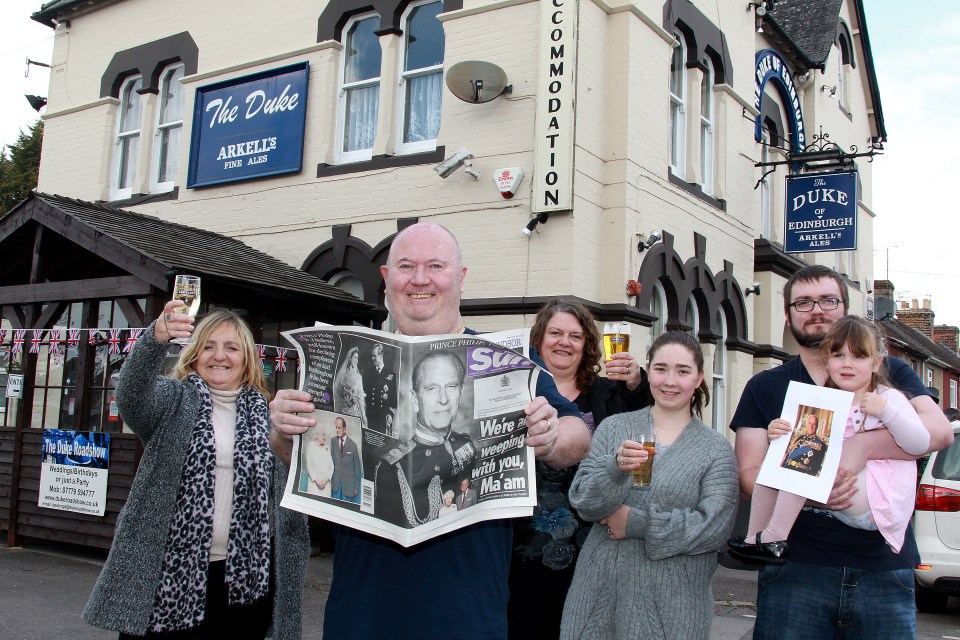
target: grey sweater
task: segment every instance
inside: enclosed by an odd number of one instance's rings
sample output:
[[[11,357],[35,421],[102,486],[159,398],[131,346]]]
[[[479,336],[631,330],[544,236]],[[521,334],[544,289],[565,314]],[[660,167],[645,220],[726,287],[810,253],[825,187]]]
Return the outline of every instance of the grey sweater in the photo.
[[[618,470],[614,454],[621,443],[640,434],[653,434],[650,407],[609,417],[597,428],[589,457],[582,462],[570,491],[570,501],[584,519],[596,523],[625,504],[630,507],[625,540],[611,541],[606,526],[594,524],[580,554],[563,613],[561,639],[708,639],[714,608],[710,582],[716,567],[716,553],[730,535],[737,507],[738,473],[733,451],[726,440],[695,417],[670,447],[655,457],[651,487],[633,487],[630,474]]]
[[[152,324],[139,340],[122,368],[117,388],[117,398],[122,419],[143,441],[145,450],[127,501],[118,518],[112,548],[82,615],[89,624],[134,635],[145,635],[159,582],[169,526],[175,511],[178,486],[201,401],[191,383],[160,376],[166,345],[156,342]],[[287,468],[275,459],[272,495],[272,535],[274,539],[274,637],[278,640],[295,640],[301,637],[301,600],[309,549],[309,538],[305,516],[279,507],[287,472]]]

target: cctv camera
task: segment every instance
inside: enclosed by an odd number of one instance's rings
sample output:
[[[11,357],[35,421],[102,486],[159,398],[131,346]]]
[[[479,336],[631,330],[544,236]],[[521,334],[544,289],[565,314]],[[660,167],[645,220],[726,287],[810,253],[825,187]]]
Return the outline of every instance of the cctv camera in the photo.
[[[467,165],[468,171],[475,179],[479,179],[479,172],[470,167],[473,155],[466,147],[461,147],[458,151],[433,168],[441,178],[446,178],[458,169]]]

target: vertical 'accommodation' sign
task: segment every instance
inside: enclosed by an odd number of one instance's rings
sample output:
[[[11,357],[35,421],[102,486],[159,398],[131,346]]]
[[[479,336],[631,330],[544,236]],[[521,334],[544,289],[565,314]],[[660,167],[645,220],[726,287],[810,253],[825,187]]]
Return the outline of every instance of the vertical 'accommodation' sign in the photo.
[[[568,210],[573,208],[573,176],[575,75],[576,35],[578,0],[543,0],[541,4],[540,31],[540,57],[538,82],[534,179],[532,209],[534,213]]]
[[[198,88],[195,101],[187,187],[196,187],[300,171],[302,162],[307,94],[308,64],[304,62]]]

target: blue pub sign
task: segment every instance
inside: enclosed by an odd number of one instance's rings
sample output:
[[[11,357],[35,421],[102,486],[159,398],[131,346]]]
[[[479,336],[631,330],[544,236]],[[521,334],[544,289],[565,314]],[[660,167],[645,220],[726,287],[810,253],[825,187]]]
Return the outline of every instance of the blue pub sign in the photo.
[[[858,174],[854,171],[787,176],[786,188],[785,236],[785,252],[790,253],[857,250]]]
[[[198,88],[195,101],[187,186],[191,188],[301,171],[302,164],[307,96],[308,63],[304,62]]]

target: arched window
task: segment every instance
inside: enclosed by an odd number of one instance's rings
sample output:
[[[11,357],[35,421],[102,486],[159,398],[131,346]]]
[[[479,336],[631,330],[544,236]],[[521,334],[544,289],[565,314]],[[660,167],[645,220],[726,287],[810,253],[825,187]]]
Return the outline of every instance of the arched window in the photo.
[[[136,174],[140,137],[142,112],[140,90],[142,86],[142,76],[136,75],[125,79],[119,92],[120,104],[117,119],[117,128],[110,196],[113,200],[131,197]]]
[[[760,237],[772,240],[772,213],[773,185],[774,167],[761,166],[760,193]],[[762,132],[761,155],[761,163],[771,162],[773,157],[770,148],[772,137],[769,129],[765,128]]]
[[[704,193],[712,196],[714,189],[714,155],[715,151],[714,138],[714,127],[715,113],[713,87],[715,77],[713,65],[709,57],[704,59],[705,66],[702,74],[701,87],[700,131],[700,166],[701,186]]]
[[[692,296],[688,300],[686,305],[684,322],[690,329],[690,333],[696,338],[698,338],[699,330],[699,316],[696,302]]]
[[[687,44],[681,32],[673,32],[678,44],[674,47],[671,62],[669,90],[670,88],[670,166],[675,176],[682,179],[685,175],[686,141],[686,67],[685,63]]]
[[[654,283],[653,292],[650,298],[649,309],[650,313],[656,318],[650,329],[650,343],[666,331],[667,308],[665,292],[661,283],[658,281]]]
[[[853,53],[849,38],[844,27],[841,26],[837,42],[838,53],[837,98],[840,105],[846,109],[849,104],[848,87],[849,71],[853,64]]]
[[[350,162],[370,159],[377,129],[381,64],[381,48],[378,36],[374,33],[381,19],[375,14],[365,14],[351,19],[344,31],[344,47],[341,59],[339,121],[340,138],[339,161]]]
[[[712,423],[715,430],[722,432],[726,425],[726,380],[728,373],[728,361],[726,347],[726,342],[728,335],[726,320],[722,312],[718,311],[716,319],[716,329],[721,336],[716,345],[714,353],[713,364],[711,397],[712,413]]]
[[[176,176],[178,171],[179,147],[183,125],[184,90],[181,81],[184,75],[184,64],[178,63],[169,66],[162,72],[159,90],[159,103],[157,111],[156,140],[153,151],[153,170],[151,176],[151,192],[160,192],[169,191],[174,188]]]
[[[400,67],[400,83],[398,117],[401,118],[399,130],[401,138],[397,148],[399,154],[434,150],[441,122],[441,105],[443,90],[443,68],[445,41],[443,26],[436,17],[443,11],[443,3],[439,0],[410,4],[404,14],[404,43]]]

